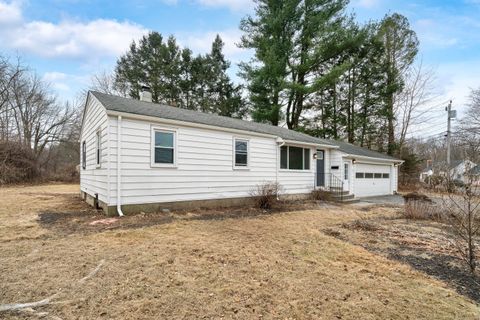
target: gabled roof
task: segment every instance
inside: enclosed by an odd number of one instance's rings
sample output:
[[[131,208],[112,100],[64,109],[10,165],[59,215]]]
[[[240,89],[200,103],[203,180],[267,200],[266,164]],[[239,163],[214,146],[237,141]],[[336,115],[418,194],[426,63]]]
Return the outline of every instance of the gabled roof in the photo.
[[[324,139],[317,138],[298,132],[284,128],[256,122],[243,120],[179,108],[166,105],[132,99],[91,91],[91,92],[103,105],[107,110],[154,117],[200,124],[246,131],[281,137],[281,139],[301,142],[335,147],[335,145]]]
[[[328,141],[331,143],[335,144],[340,147],[339,148],[338,150],[351,155],[361,156],[365,157],[376,158],[394,161],[403,161],[401,160],[382,153],[365,148],[354,145],[350,143],[340,141],[330,140]]]
[[[147,116],[206,125],[264,134],[280,137],[285,140],[321,145],[326,146],[330,146],[348,154],[392,161],[402,161],[384,154],[344,142],[324,139],[313,137],[306,134],[280,127],[271,125],[227,117],[174,107],[162,104],[141,101],[136,99],[126,98],[94,91],[89,92],[98,99],[107,110],[116,112]]]
[[[469,173],[469,174],[476,175],[480,175],[480,165],[477,165],[471,169]]]

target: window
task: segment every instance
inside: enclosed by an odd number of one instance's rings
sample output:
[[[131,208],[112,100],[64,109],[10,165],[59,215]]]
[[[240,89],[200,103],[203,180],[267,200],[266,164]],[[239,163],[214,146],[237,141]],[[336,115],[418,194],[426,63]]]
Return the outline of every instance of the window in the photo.
[[[175,165],[176,158],[175,153],[175,131],[163,130],[157,129],[153,129],[153,158],[152,165],[163,166],[170,166]]]
[[[289,169],[294,170],[302,170],[304,165],[303,160],[303,149],[298,147],[289,147],[289,158],[288,156],[289,162]]]
[[[372,179],[373,177],[373,173],[365,173],[365,178],[368,179]]]
[[[310,149],[298,147],[290,146],[282,146],[280,152],[280,169],[299,170],[310,170]]]
[[[86,141],[83,141],[82,146],[82,168],[85,169],[86,169]]]
[[[357,172],[356,174],[356,178],[363,179],[364,177],[364,173],[362,172]]]
[[[280,154],[281,152],[280,167],[282,169],[288,169],[288,147],[286,146],[282,146],[281,149]]]
[[[96,133],[96,166],[99,167],[100,167],[101,161],[101,132],[99,129]]]
[[[389,177],[389,173],[383,173],[383,178],[388,179]]]
[[[377,178],[382,178],[382,173],[375,173],[374,176],[374,178],[379,179]]]
[[[304,149],[304,169],[306,170],[310,170],[310,149]]]
[[[349,165],[350,164],[346,163],[344,165],[344,180],[349,180]]]
[[[320,150],[317,150],[317,160],[324,160],[324,151]]]
[[[249,141],[247,140],[238,139],[234,139],[235,149],[234,162],[234,166],[237,167],[248,167],[248,145]]]

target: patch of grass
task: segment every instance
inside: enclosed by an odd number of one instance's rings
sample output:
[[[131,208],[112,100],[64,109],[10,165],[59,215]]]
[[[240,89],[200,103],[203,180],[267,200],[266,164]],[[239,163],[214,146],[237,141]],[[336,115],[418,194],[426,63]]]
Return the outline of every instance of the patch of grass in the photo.
[[[224,219],[174,219],[167,223],[141,223],[150,216],[127,218],[123,228],[64,234],[38,224],[37,219],[39,212],[64,212],[60,219],[53,219],[55,225],[61,225],[63,220],[81,229],[99,217],[77,198],[78,186],[48,186],[0,189],[0,196],[8,195],[5,208],[0,208],[0,223],[3,229],[0,240],[0,252],[2,259],[2,289],[0,293],[0,304],[37,301],[58,292],[57,303],[44,306],[38,310],[65,319],[79,318],[94,319],[99,317],[119,319],[196,319],[200,318],[277,319],[370,319],[374,318],[389,319],[451,319],[453,315],[460,319],[475,319],[479,311],[476,305],[448,288],[442,283],[399,263],[369,252],[362,248],[324,234],[321,230],[358,219],[358,211],[347,206],[287,212],[271,215],[228,217]],[[104,260],[100,270],[79,288],[70,284],[87,275]],[[23,316],[16,313],[4,313],[1,318],[14,319]],[[128,228],[128,219],[136,219],[136,228]],[[387,207],[383,213],[394,211]]]

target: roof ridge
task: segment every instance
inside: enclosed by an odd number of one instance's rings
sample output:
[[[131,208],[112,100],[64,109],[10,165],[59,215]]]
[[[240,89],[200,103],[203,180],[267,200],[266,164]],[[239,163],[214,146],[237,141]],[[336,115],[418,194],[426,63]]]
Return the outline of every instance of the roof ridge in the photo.
[[[168,109],[173,112],[189,113],[192,115],[202,115],[220,119],[224,119],[226,121],[234,121],[240,123],[248,123],[250,127],[253,125],[258,127],[259,126],[269,129],[273,128],[277,130],[284,130],[296,135],[301,135],[307,138],[317,140],[319,144],[329,144],[326,139],[323,139],[316,137],[311,136],[305,133],[286,128],[285,127],[277,126],[266,123],[249,121],[247,120],[236,118],[210,113],[194,110],[182,108],[177,107],[162,103],[152,102],[148,102],[135,99],[101,92],[93,90],[90,90],[91,93],[98,98],[97,94],[98,95],[109,97],[116,99],[120,99],[130,103],[134,102],[135,103],[141,104],[147,107],[158,106],[163,108]]]

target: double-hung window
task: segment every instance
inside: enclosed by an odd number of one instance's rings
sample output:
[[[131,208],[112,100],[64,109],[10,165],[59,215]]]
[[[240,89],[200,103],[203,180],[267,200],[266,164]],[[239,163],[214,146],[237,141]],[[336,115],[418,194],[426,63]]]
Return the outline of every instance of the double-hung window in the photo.
[[[96,148],[96,166],[99,167],[100,167],[101,163],[101,132],[99,129],[96,133],[96,144],[95,142]]]
[[[234,141],[234,167],[237,168],[248,168],[249,160],[249,141],[244,139],[239,139],[235,138]]]
[[[176,146],[176,132],[173,130],[168,130],[158,129],[152,128],[152,166],[176,166],[176,154],[175,150]]]
[[[86,167],[86,141],[83,141],[82,144],[82,167],[85,171]]]
[[[297,170],[310,170],[310,149],[306,148],[297,147],[291,146],[282,146],[280,152],[280,169]]]

